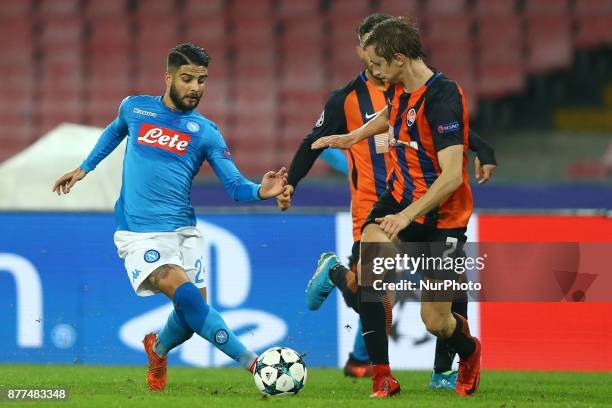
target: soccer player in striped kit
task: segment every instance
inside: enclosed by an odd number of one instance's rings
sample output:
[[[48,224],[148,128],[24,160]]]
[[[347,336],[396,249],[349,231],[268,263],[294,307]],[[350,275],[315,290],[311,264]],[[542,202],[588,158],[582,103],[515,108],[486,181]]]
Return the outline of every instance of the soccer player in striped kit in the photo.
[[[386,93],[387,105],[369,123],[348,134],[323,137],[313,143],[312,148],[335,147],[347,149],[356,143],[389,129],[394,139],[402,142],[391,150],[393,170],[389,177],[387,189],[377,201],[365,222],[362,231],[362,245],[370,244],[374,251],[384,250],[384,243],[398,242],[423,243],[431,250],[425,255],[439,258],[462,257],[462,249],[473,202],[467,169],[467,157],[469,121],[466,99],[460,86],[440,72],[431,69],[424,62],[424,54],[417,28],[409,21],[401,17],[386,20],[376,25],[363,45],[374,73],[392,84]],[[428,331],[446,342],[460,356],[459,371],[456,382],[456,393],[461,396],[471,396],[477,391],[480,380],[481,344],[476,337],[471,336],[467,319],[452,310],[450,300],[438,296],[448,294],[423,290],[421,302],[421,317]],[[371,275],[365,276],[361,269],[359,311],[365,343],[373,365],[373,391],[370,397],[383,398],[400,393],[400,384],[393,376],[389,367],[387,329],[392,311],[388,293],[377,291],[372,287]],[[433,282],[443,279],[457,279],[459,275],[452,271],[425,271],[425,278]],[[334,263],[330,269],[340,264]]]
[[[375,203],[386,190],[387,177],[392,168],[391,154],[377,154],[374,139],[370,138],[353,145],[346,151],[349,165],[348,172],[351,195],[351,210],[353,221],[353,245],[349,268],[338,267],[339,262],[334,253],[324,253],[319,260],[317,270],[307,289],[308,308],[317,310],[336,285],[341,292],[347,304],[357,310],[357,290],[355,271],[359,255],[362,226]],[[368,67],[367,58],[360,44],[356,49],[365,66],[364,71],[346,86],[332,93],[321,116],[310,134],[304,138],[291,164],[285,193],[277,198],[279,207],[284,210],[290,207],[292,195],[298,183],[308,172],[322,150],[311,150],[310,145],[322,137],[350,132],[358,129],[375,116],[377,112],[386,107],[385,92],[387,86],[384,81],[376,77]],[[449,351],[444,341],[437,341],[436,354],[430,384],[430,388],[455,388],[456,373],[451,370],[454,353]],[[474,132],[469,133],[470,149],[477,152],[476,166],[477,175],[481,175],[481,183],[489,179],[496,164],[493,149]],[[360,329],[356,334],[354,349],[345,366],[345,374],[358,377],[371,376],[371,367]],[[374,14],[363,19],[357,29],[358,38],[361,44],[377,23],[390,19],[390,15]],[[452,306],[457,313],[467,317],[467,303],[457,302]]]

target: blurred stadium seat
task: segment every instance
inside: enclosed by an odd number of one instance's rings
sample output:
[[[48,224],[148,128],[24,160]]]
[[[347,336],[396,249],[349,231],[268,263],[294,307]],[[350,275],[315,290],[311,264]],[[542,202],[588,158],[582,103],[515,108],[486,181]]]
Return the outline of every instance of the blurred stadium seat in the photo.
[[[391,15],[399,16],[403,16],[413,18],[417,17],[421,14],[420,10],[418,6],[418,0],[379,0],[379,12]]]
[[[519,17],[514,15],[501,17],[496,15],[478,18],[478,32],[476,36],[477,62],[476,74],[478,86],[477,93],[483,97],[488,98],[498,97],[508,93],[520,92],[524,85],[525,73],[523,62],[523,42],[521,32],[521,21]]]
[[[0,47],[2,54],[0,61],[0,75],[4,78],[9,78],[3,84],[3,91],[0,95],[0,161],[6,159],[32,141],[35,135],[34,123],[35,113],[34,95],[36,87],[36,72],[34,62],[34,53],[33,26],[32,22],[24,18],[20,19],[4,17],[10,12],[14,15],[24,11],[17,8],[8,9],[0,9],[4,16],[0,18]]]
[[[282,87],[286,91],[305,90],[319,91],[325,87],[325,73],[324,68],[322,23],[317,20],[306,21],[294,19],[284,20],[284,34],[280,44],[280,51],[283,57],[280,63]]]
[[[161,95],[164,91],[163,77],[165,70],[165,64],[168,53],[178,42],[179,35],[178,30],[178,25],[176,19],[168,18],[162,15],[156,16],[149,16],[140,14],[136,20],[136,28],[137,34],[135,38],[135,53],[136,57],[135,62],[138,72],[135,78],[136,94]]]
[[[593,48],[608,44],[612,44],[612,30],[610,29],[612,26],[612,14],[610,15],[577,16],[575,20],[576,29],[573,36],[573,42],[576,47],[583,48]]]
[[[612,27],[612,1],[604,0],[584,0],[574,3],[574,20],[575,30],[573,36],[574,46],[579,47],[592,48],[607,44],[612,44],[612,30],[609,28]]]
[[[465,10],[466,4],[465,0],[430,0],[425,3],[425,12],[433,16],[453,15],[462,14]]]
[[[283,149],[293,154],[302,139],[310,132],[321,113],[325,104],[327,95],[320,93],[303,91],[305,92],[288,92],[284,93],[280,109],[280,121],[283,125],[279,132],[281,145]]]
[[[184,17],[185,25],[185,31],[184,36],[186,41],[197,43],[201,43],[203,47],[209,50],[213,49],[225,52],[228,43],[227,22],[225,18],[209,17],[203,17],[191,14],[185,13]],[[215,60],[217,55],[211,55]]]
[[[587,15],[591,16],[600,15],[610,15],[612,12],[612,3],[608,0],[582,0],[574,2],[574,11],[576,15],[580,16]]]
[[[174,15],[177,13],[177,0],[139,0],[137,4],[137,8],[136,12],[139,17],[164,17],[169,21],[173,20]]]
[[[0,18],[15,18],[26,17],[32,9],[32,5],[30,1],[24,0],[5,0],[0,3]]]
[[[87,76],[85,83],[86,100],[85,105],[85,113],[88,123],[98,126],[105,126],[117,115],[118,103],[127,96],[134,93],[134,84],[131,77],[132,68],[133,40],[131,22],[125,18],[116,18],[103,17],[90,20],[88,28],[89,35],[86,37],[85,46],[90,51],[85,61]]]
[[[350,19],[353,17],[360,19],[371,12],[370,7],[370,2],[367,0],[335,0],[330,3],[329,10],[329,14],[332,20]]]
[[[319,6],[318,2],[314,1],[303,1],[285,0],[281,0],[278,4],[277,12],[279,17],[290,17],[311,18],[315,17],[319,10]]]
[[[569,16],[529,15],[526,18],[526,32],[527,56],[526,66],[529,73],[538,74],[555,69],[568,67],[571,62],[572,56],[570,28],[570,21]]]
[[[280,117],[284,120],[290,119],[295,120],[305,119],[309,121],[316,120],[323,109],[328,94],[324,91],[310,90],[282,90],[279,109]]]
[[[498,16],[508,16],[514,14],[516,5],[514,0],[476,0],[475,2],[474,11],[476,15],[480,17]]]
[[[79,0],[39,0],[38,7],[38,12],[44,16],[55,17],[76,17],[79,15],[82,2]]]
[[[38,40],[40,46],[41,64],[41,77],[39,85],[39,102],[37,111],[40,118],[40,133],[43,134],[62,122],[82,123],[84,121],[83,96],[84,84],[83,44],[84,22],[79,18],[57,17],[51,17],[44,20],[40,28]]]
[[[113,18],[122,17],[126,13],[128,1],[126,0],[106,0],[102,1],[86,1],[85,14],[88,17],[96,18],[107,17]]]
[[[59,120],[73,120],[103,126],[115,116],[118,102],[127,95],[141,93],[159,95],[164,91],[163,72],[168,51],[179,42],[190,41],[203,45],[212,56],[206,93],[200,109],[225,128],[238,129],[239,140],[246,132],[244,123],[261,115],[269,115],[275,123],[263,140],[276,137],[277,157],[287,156],[316,118],[330,90],[345,86],[363,67],[356,54],[357,37],[355,28],[364,15],[375,12],[416,17],[428,55],[428,63],[444,72],[461,84],[470,102],[471,115],[475,116],[481,99],[489,100],[525,92],[528,75],[543,75],[570,67],[576,48],[593,49],[612,44],[612,3],[608,0],[376,0],[295,1],[291,0],[38,0],[34,1],[4,0],[0,3],[0,74],[11,77],[0,100],[7,126],[13,126],[20,119],[30,123],[18,132],[32,139]],[[39,83],[35,84],[23,77],[39,75]]]
[[[226,139],[232,155],[241,168],[247,170],[249,174],[261,175],[265,172],[275,168],[280,164],[278,152],[278,140],[276,134],[276,125],[274,116],[253,116],[249,117],[238,115],[232,122],[228,129],[225,129]]]
[[[569,9],[567,0],[532,0],[525,2],[525,12],[529,15],[561,16],[566,16]]]
[[[363,64],[359,59],[356,52],[356,48],[359,44],[356,28],[362,17],[356,15],[350,15],[345,18],[340,14],[334,15],[332,14],[329,21],[330,25],[330,34],[328,38],[327,65],[330,81],[331,88],[336,89],[344,86],[355,77],[363,68]]]
[[[183,0],[184,6],[183,12],[185,16],[210,18],[213,17],[222,17],[225,10],[225,0],[208,0],[204,1],[198,0]]]
[[[238,20],[240,24],[247,23],[252,19],[264,18],[268,18],[272,16],[274,11],[272,6],[273,6],[272,0],[234,0],[229,3],[228,14]]]
[[[0,59],[0,66],[5,68],[25,67],[33,68],[34,56],[34,44],[32,36],[33,25],[30,21],[24,20],[10,20],[0,19],[0,48],[2,51],[2,59]],[[6,85],[10,86],[10,81]],[[13,78],[18,80],[18,77]]]

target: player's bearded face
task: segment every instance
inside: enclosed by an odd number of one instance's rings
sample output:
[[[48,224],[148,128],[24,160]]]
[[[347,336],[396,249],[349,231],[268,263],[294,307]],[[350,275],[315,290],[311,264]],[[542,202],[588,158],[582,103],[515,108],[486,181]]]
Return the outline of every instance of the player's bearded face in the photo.
[[[199,103],[204,91],[207,74],[207,70],[205,67],[187,66],[181,66],[173,77],[169,90],[169,96],[176,108],[183,111],[195,109]]]

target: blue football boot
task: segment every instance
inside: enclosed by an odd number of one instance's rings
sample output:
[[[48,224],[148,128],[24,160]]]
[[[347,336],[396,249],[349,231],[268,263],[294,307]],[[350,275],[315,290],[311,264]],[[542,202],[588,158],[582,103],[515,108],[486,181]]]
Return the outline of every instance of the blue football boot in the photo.
[[[432,372],[431,378],[428,386],[430,389],[434,389],[455,390],[455,386],[457,378],[457,371],[447,371],[443,373],[438,373]]]
[[[340,263],[340,261],[334,252],[323,252],[319,258],[317,264],[317,269],[308,283],[306,290],[306,299],[307,305],[310,310],[317,310],[325,300],[334,288],[335,284],[331,281],[329,272],[332,267]]]

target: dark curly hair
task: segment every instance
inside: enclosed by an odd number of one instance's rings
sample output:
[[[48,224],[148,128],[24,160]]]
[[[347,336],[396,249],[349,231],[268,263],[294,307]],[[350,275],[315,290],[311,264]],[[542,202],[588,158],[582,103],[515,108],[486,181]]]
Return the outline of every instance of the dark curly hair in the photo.
[[[176,71],[181,65],[192,65],[208,67],[211,59],[206,50],[192,43],[186,43],[175,46],[170,52],[167,59],[167,67],[168,71]]]

